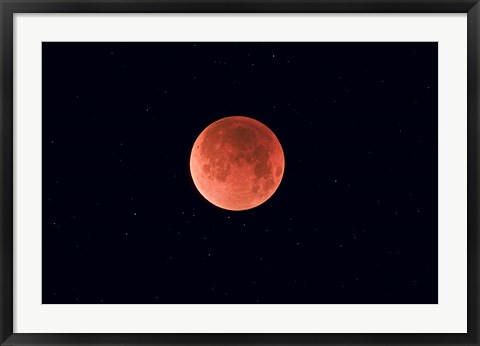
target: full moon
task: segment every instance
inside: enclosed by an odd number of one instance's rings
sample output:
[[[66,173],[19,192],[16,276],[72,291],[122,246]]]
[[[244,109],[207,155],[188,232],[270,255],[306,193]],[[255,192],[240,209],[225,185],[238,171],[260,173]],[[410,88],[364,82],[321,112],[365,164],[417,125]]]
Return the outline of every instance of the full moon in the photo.
[[[228,210],[238,211],[250,209],[258,206],[268,200],[276,191],[282,179],[285,166],[284,154],[280,142],[272,131],[264,124],[254,119],[242,116],[230,116],[214,122],[204,129],[197,138],[193,146],[190,159],[190,169],[194,184],[203,197],[216,206]]]

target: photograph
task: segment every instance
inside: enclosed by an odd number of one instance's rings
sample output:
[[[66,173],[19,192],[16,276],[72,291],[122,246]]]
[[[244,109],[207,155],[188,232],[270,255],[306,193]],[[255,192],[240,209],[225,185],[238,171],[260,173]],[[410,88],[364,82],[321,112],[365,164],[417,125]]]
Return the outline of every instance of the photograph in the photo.
[[[202,42],[42,42],[42,169],[42,233],[41,266],[42,304],[438,304],[438,42]]]

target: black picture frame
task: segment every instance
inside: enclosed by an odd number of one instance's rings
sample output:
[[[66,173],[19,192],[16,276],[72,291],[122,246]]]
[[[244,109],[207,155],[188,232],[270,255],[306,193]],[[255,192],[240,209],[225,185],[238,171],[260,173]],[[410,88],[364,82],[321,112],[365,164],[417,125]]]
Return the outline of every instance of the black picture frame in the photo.
[[[218,0],[140,0],[86,0],[82,1],[54,0],[0,0],[1,41],[0,84],[1,123],[0,188],[1,193],[0,208],[1,229],[0,234],[0,281],[0,341],[2,345],[37,345],[44,344],[65,345],[106,344],[129,345],[186,345],[209,344],[237,345],[286,344],[294,345],[313,344],[363,344],[410,344],[479,345],[479,286],[478,263],[479,240],[478,233],[479,159],[478,155],[480,82],[479,35],[480,7],[479,0],[267,0],[226,1]],[[468,153],[468,332],[464,334],[409,334],[372,334],[368,333],[340,334],[182,334],[35,334],[13,333],[13,180],[13,14],[18,13],[157,13],[163,13],[372,13],[467,13],[468,17]]]

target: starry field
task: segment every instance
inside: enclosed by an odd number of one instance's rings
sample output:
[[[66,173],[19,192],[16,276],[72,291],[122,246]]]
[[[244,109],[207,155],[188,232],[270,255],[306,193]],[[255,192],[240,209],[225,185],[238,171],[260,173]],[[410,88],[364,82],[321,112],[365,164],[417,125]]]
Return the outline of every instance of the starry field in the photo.
[[[44,304],[180,304],[184,303],[369,304],[437,304],[437,43],[43,43],[43,161],[42,300]],[[196,190],[188,167],[194,139],[212,122],[231,115],[242,115],[261,121],[274,132],[284,149],[285,173],[277,192],[261,206],[245,211],[227,211],[211,204]]]

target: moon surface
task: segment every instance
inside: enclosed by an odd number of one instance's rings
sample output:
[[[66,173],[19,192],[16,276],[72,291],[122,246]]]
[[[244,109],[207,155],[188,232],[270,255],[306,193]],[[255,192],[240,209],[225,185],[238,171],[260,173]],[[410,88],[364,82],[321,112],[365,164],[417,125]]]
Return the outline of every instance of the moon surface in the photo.
[[[203,197],[216,206],[228,210],[238,211],[250,209],[258,206],[268,200],[276,191],[283,177],[285,165],[284,154],[280,142],[272,131],[262,123],[249,117],[239,116],[230,116],[216,121],[203,130],[196,140],[192,149],[190,160],[190,169],[194,184]]]

